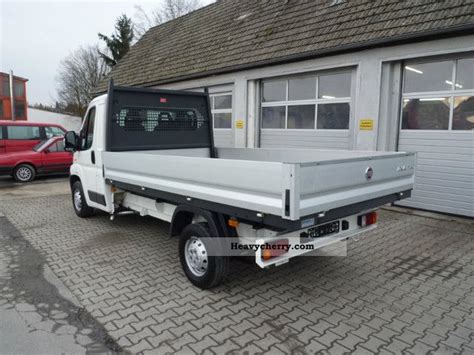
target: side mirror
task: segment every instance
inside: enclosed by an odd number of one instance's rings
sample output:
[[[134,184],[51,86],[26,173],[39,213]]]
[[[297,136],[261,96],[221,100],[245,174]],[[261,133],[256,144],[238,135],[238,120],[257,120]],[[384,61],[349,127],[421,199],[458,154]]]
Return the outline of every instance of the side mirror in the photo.
[[[69,131],[65,134],[64,138],[65,146],[65,150],[69,152],[74,152],[78,150],[79,146],[79,139],[77,135],[74,131]]]

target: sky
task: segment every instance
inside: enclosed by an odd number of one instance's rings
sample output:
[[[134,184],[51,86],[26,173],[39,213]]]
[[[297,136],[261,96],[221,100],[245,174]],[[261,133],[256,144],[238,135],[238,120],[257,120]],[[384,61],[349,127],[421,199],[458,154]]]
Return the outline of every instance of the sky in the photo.
[[[139,5],[146,10],[150,10],[159,5],[160,0],[108,0],[96,1],[90,0],[74,1],[70,0],[56,1],[50,1],[0,0],[0,71],[5,72],[13,71],[15,75],[29,79],[27,86],[27,98],[29,104],[41,103],[52,105],[56,100],[57,74],[60,61],[77,48],[98,43],[98,32],[109,35],[113,32],[114,23],[116,18],[124,13],[133,18],[136,13],[135,5]],[[203,4],[209,4],[211,0],[204,0]]]

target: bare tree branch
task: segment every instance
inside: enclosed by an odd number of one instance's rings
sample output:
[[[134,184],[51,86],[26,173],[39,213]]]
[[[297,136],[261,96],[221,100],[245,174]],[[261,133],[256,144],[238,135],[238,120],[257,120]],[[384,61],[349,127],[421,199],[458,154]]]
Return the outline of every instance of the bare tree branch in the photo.
[[[108,73],[108,67],[100,56],[98,46],[89,46],[80,48],[61,61],[59,71],[57,78],[58,85],[57,94],[62,106],[71,110],[75,113],[82,116],[86,109],[88,104],[93,97],[92,92],[101,79]]]

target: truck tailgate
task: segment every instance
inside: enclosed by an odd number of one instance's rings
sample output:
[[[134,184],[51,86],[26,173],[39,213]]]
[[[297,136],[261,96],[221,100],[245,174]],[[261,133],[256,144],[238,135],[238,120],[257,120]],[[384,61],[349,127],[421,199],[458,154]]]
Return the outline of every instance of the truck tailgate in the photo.
[[[391,194],[413,189],[415,158],[414,154],[402,154],[373,157],[364,159],[327,161],[316,163],[302,163],[299,167],[299,180],[296,184],[296,188],[299,188],[298,199],[295,203],[296,210],[292,218],[300,217],[314,213],[325,211]]]

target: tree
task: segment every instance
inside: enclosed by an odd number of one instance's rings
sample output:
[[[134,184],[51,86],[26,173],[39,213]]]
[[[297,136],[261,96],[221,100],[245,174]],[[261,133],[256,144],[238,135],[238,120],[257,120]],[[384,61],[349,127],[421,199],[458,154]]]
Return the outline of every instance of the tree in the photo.
[[[62,107],[75,114],[82,116],[87,108],[87,106],[93,97],[93,91],[99,82],[107,73],[109,69],[100,55],[98,45],[93,46],[82,47],[72,53],[61,61],[57,78],[58,85],[57,94]]]
[[[166,0],[149,13],[148,13],[140,6],[135,6],[136,12],[135,29],[137,37],[141,37],[150,28],[184,15],[201,7],[202,5],[201,0]]]
[[[115,32],[110,37],[100,33],[98,34],[99,38],[105,42],[107,48],[108,54],[101,52],[99,52],[101,56],[107,65],[111,67],[115,65],[129,50],[133,41],[134,37],[134,27],[131,18],[129,18],[123,13],[116,21],[115,28]]]

